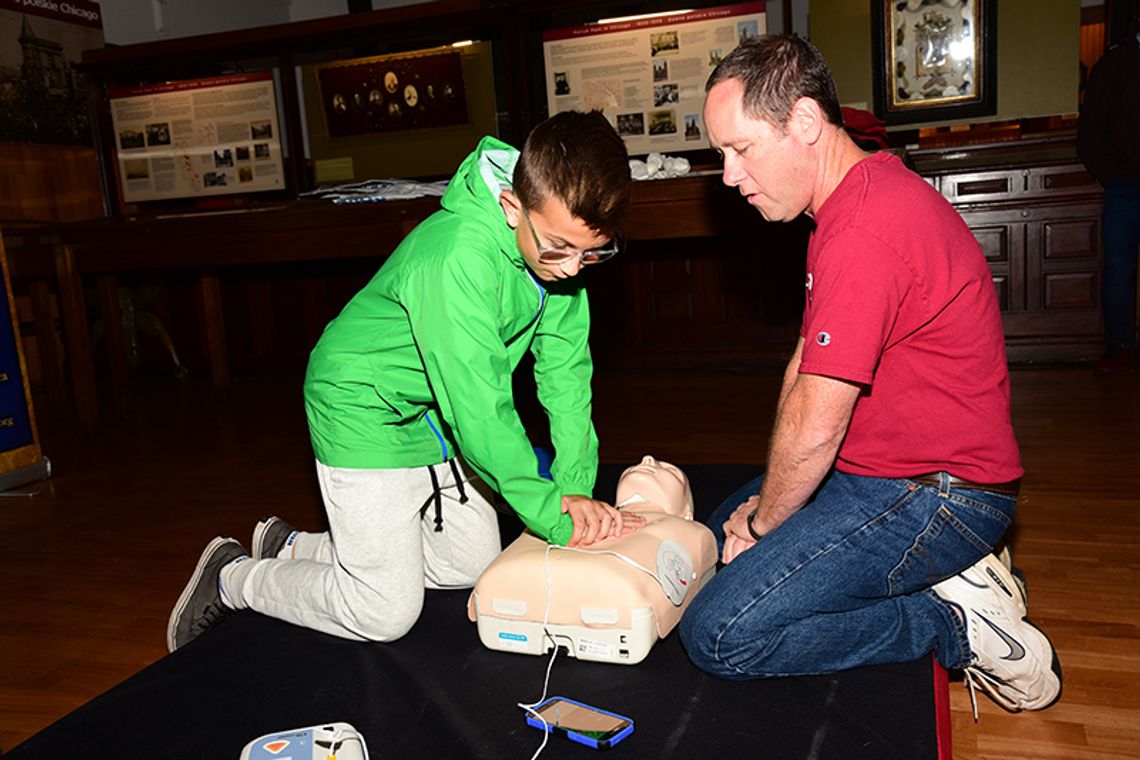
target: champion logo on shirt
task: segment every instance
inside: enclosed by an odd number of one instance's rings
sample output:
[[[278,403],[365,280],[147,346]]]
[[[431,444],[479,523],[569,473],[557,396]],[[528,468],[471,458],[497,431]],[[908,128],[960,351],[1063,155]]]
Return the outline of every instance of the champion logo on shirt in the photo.
[[[812,290],[813,284],[813,274],[809,272],[807,275],[807,279],[805,283],[806,290]]]
[[[821,346],[825,346],[829,345],[831,341],[831,335],[827,332],[822,331],[817,334],[815,339],[816,343]]]

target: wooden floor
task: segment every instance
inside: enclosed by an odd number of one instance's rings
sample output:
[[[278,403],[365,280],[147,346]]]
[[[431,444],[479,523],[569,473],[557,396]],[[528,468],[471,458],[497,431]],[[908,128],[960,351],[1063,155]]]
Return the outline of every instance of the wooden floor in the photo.
[[[59,426],[43,425],[42,437],[56,474],[49,480],[26,488],[37,496],[0,495],[0,748],[8,748],[164,655],[164,627],[169,610],[207,539],[224,532],[246,539],[256,518],[269,512],[281,513],[303,528],[319,528],[323,522],[301,410],[299,380],[239,383],[227,403],[214,403],[204,382],[141,385],[133,396],[131,420],[107,426],[94,439],[81,439]],[[1084,368],[1016,370],[1013,375],[1015,423],[1027,471],[1012,539],[1015,559],[1029,578],[1031,614],[1053,638],[1065,667],[1064,694],[1061,703],[1043,713],[1010,715],[980,696],[981,720],[973,724],[964,688],[952,683],[955,758],[1099,759],[1140,758],[1140,491],[1140,373],[1099,380]],[[604,461],[628,463],[648,452],[677,463],[762,461],[777,385],[775,374],[609,374],[596,380],[597,418]]]

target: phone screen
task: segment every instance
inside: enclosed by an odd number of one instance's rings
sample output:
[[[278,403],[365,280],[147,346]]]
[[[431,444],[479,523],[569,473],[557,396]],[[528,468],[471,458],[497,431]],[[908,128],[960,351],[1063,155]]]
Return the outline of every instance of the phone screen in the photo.
[[[560,699],[554,699],[536,711],[550,724],[595,740],[607,739],[629,726],[629,721],[582,705],[576,704]]]

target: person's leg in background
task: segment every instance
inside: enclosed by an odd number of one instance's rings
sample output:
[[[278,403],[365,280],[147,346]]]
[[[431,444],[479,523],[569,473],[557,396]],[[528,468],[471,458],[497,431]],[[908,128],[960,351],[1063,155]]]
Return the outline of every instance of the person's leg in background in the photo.
[[[1140,183],[1125,177],[1108,182],[1105,187],[1102,223],[1102,238],[1104,253],[1101,294],[1106,344],[1106,352],[1095,368],[1097,374],[1106,375],[1135,367],[1136,299],[1137,258],[1140,247]]]

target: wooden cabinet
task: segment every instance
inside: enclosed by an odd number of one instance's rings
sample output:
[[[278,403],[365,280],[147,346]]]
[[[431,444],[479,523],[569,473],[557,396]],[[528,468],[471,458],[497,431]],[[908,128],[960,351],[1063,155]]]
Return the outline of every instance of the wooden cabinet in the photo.
[[[783,366],[795,346],[802,311],[804,270],[810,221],[805,217],[788,224],[767,222],[731,188],[724,186],[719,172],[711,171],[675,179],[635,183],[627,229],[628,249],[611,262],[587,272],[594,327],[590,341],[599,367],[710,367]]]
[[[990,264],[1001,307],[1009,359],[1013,362],[1071,361],[1095,358],[1103,350],[1100,308],[1101,222],[1102,188],[1076,159],[1071,144],[1044,143],[1035,145],[993,146],[950,155],[920,154],[912,157],[918,169],[957,209],[976,236]]]
[[[794,345],[802,310],[804,262],[811,223],[805,217],[792,224],[768,224],[714,173],[682,179],[635,185],[635,201],[629,225],[630,249],[603,270],[589,273],[596,328],[592,341],[601,366],[736,366],[783,363]],[[978,240],[989,263],[999,298],[1009,360],[1015,363],[1088,360],[1102,352],[1100,301],[1101,242],[1100,238],[1101,188],[1076,159],[1073,141],[1061,139],[912,152],[907,156],[916,170],[954,205]]]

